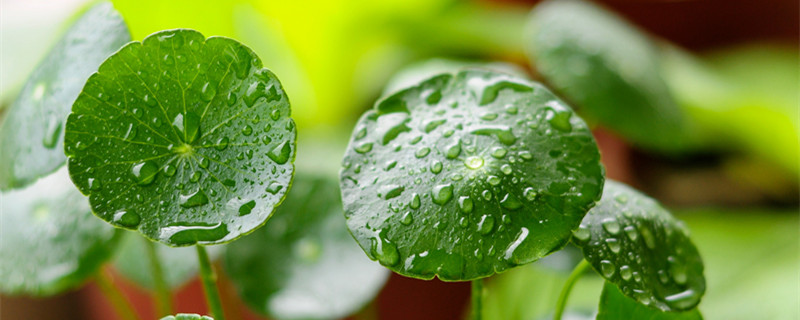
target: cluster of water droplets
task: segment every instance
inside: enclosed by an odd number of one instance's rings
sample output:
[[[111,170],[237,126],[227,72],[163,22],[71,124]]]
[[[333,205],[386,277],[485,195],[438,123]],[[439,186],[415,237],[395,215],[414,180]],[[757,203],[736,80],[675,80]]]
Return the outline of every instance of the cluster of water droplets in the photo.
[[[546,175],[556,170],[561,157],[572,150],[564,144],[557,153],[535,156],[538,138],[572,133],[572,111],[554,100],[545,107],[528,108],[535,103],[524,98],[508,98],[513,95],[526,94],[537,89],[506,76],[493,78],[470,77],[463,88],[448,88],[448,83],[419,87],[399,101],[393,97],[378,104],[378,112],[368,113],[355,129],[350,151],[343,162],[343,180],[348,181],[374,205],[371,210],[379,210],[387,213],[373,216],[363,232],[371,237],[369,252],[386,266],[399,266],[402,258],[391,238],[394,230],[399,235],[408,230],[431,233],[429,237],[449,240],[441,249],[408,254],[403,266],[406,270],[433,271],[441,276],[445,265],[455,246],[467,241],[478,247],[468,258],[481,261],[488,259],[510,265],[521,263],[515,252],[533,231],[517,224],[526,225],[531,218],[531,210],[543,210],[541,195],[549,192],[549,178],[536,178],[537,170]],[[544,213],[533,221],[544,226],[550,221]],[[568,188],[562,192],[580,195],[581,190]],[[435,260],[441,265],[432,265],[424,260]],[[571,175],[564,180],[575,181]],[[352,206],[365,206],[363,202]],[[570,169],[560,168],[571,174]]]
[[[603,277],[617,283],[621,290],[641,303],[666,310],[673,308],[683,310],[696,305],[703,292],[697,292],[690,286],[684,247],[688,239],[688,229],[675,221],[654,201],[637,194],[606,188],[607,193],[595,209],[591,210],[579,227],[573,233],[574,238],[579,245],[584,247],[584,252],[588,261],[599,261],[599,270]]]

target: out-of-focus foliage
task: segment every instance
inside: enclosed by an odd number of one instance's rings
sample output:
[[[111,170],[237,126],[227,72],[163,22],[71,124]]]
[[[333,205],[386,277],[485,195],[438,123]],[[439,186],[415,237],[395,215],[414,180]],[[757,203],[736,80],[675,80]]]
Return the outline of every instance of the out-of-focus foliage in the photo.
[[[796,48],[762,44],[743,46],[716,52],[697,58],[676,48],[667,48],[664,55],[663,68],[666,79],[674,95],[695,124],[703,147],[737,151],[778,166],[796,176],[800,170],[800,130],[800,119],[797,114],[800,107],[800,53]]]

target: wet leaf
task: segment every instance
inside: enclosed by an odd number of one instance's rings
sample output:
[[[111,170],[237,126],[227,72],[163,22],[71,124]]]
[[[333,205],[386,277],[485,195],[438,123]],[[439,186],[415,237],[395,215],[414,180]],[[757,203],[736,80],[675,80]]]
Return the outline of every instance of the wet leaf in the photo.
[[[660,73],[658,52],[647,36],[616,15],[591,3],[577,0],[543,2],[534,9],[529,25],[526,44],[530,61],[555,89],[570,101],[574,102],[581,112],[643,147],[665,151],[679,150],[684,144],[685,125],[682,113],[674,101]]]
[[[91,73],[95,71],[102,61],[130,40],[130,35],[124,21],[109,3],[101,3],[93,7],[77,19],[33,72],[16,99],[10,107],[0,128],[0,189],[18,188],[27,185],[52,172],[64,164],[63,147],[62,143],[64,122],[72,104],[80,92],[83,84]]]
[[[344,159],[340,182],[348,227],[368,256],[400,274],[425,279],[437,276],[443,280],[459,281],[485,277],[512,267],[534,261],[563,246],[586,212],[599,197],[603,182],[603,172],[594,140],[585,124],[571,109],[540,85],[508,75],[471,69],[455,74],[442,74],[381,100],[359,120]]]
[[[116,246],[118,237],[116,230],[94,217],[91,213],[87,199],[76,190],[70,181],[66,167],[41,179],[26,188],[0,193],[0,210],[2,214],[0,250],[0,291],[6,294],[22,294],[38,296],[46,296],[60,293],[78,286],[94,275],[104,262],[109,259]]]
[[[690,239],[688,228],[681,222],[672,217],[669,212],[654,200],[623,184],[613,181],[607,181],[603,195],[596,207],[589,211],[579,227],[574,233],[574,242],[583,249],[585,259],[591,263],[592,267],[610,282],[619,287],[624,294],[645,305],[667,311],[677,311],[690,310],[698,304],[705,291],[704,265],[698,251]]]
[[[227,242],[253,230],[265,222],[283,198],[292,178],[296,130],[290,115],[289,102],[277,79],[248,48],[231,39],[220,37],[206,38],[195,30],[178,29],[155,33],[141,42],[131,42],[105,61],[89,79],[74,105],[66,126],[65,146],[72,180],[81,191],[89,196],[95,214],[116,226],[139,231],[148,238],[173,246]]]
[[[653,309],[645,306],[630,298],[625,296],[615,285],[607,282],[604,287],[599,306],[599,312],[596,319],[601,320],[626,320],[630,319],[647,320],[702,320],[703,318],[698,310],[694,309],[684,312],[670,312]]]
[[[114,268],[120,272],[123,276],[137,285],[147,289],[156,289],[155,283],[153,279],[146,246],[149,240],[134,232],[127,232],[122,240],[114,260]],[[192,247],[182,247],[176,248],[163,245],[155,242],[156,252],[161,262],[164,278],[169,288],[176,289],[193,279],[199,270],[196,249]],[[223,246],[208,246],[207,251],[212,261],[221,255]]]
[[[161,320],[212,320],[214,319],[208,316],[201,316],[197,314],[178,314],[176,315],[172,315],[161,318]]]
[[[236,242],[228,245],[226,251],[226,270],[237,287],[242,298],[252,309],[278,319],[339,319],[357,311],[374,298],[387,279],[388,271],[366,258],[360,249],[353,241],[343,221],[339,189],[334,179],[302,177],[297,178],[286,200],[266,226]]]

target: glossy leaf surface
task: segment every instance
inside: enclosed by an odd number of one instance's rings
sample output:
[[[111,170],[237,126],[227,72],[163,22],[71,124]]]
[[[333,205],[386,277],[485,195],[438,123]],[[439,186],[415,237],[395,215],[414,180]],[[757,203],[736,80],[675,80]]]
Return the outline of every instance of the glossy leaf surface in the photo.
[[[64,164],[63,147],[63,127],[71,106],[81,91],[82,85],[90,75],[109,56],[130,40],[130,35],[124,21],[109,3],[102,3],[93,7],[77,19],[32,73],[16,99],[10,107],[0,127],[0,189],[17,188],[30,184],[39,178],[51,173]]]
[[[289,102],[274,74],[263,68],[261,62],[251,50],[232,39],[217,37],[206,38],[195,30],[178,29],[155,33],[141,42],[132,42],[104,62],[97,73],[89,78],[67,121],[65,146],[72,180],[81,191],[89,196],[95,214],[116,226],[137,230],[147,237],[172,246],[221,243],[233,240],[263,224],[283,198],[292,178],[296,130],[290,115]]]
[[[534,261],[563,246],[586,212],[599,197],[603,182],[603,172],[594,140],[584,122],[567,106],[542,86],[509,75],[477,70],[470,70],[454,74],[442,74],[381,100],[359,120],[344,159],[341,177],[342,194],[348,227],[367,255],[398,273],[417,278],[459,281],[485,277],[514,266]]]
[[[109,259],[117,244],[117,231],[92,215],[87,199],[76,190],[70,181],[66,167],[37,181],[26,188],[4,192],[0,196],[0,212],[2,212],[0,227],[2,238],[0,242],[0,291],[6,294],[23,294],[39,296],[54,295],[76,287],[94,275],[104,262]]]
[[[139,286],[148,289],[156,289],[146,246],[149,240],[134,232],[126,232],[120,244],[114,260],[114,266],[123,276]],[[171,247],[158,243],[154,243],[158,257],[162,265],[163,276],[169,288],[176,289],[193,279],[199,270],[196,249],[192,247]],[[205,248],[212,260],[220,256],[224,248],[220,246],[210,246]]]
[[[685,142],[683,136],[685,128],[683,117],[661,76],[657,50],[645,35],[619,17],[591,3],[578,0],[541,2],[533,11],[529,25],[526,46],[530,61],[555,89],[578,107],[581,113],[596,120],[638,145],[657,150],[679,150]]]
[[[623,293],[643,304],[666,311],[676,311],[692,309],[698,304],[705,291],[705,279],[703,273],[703,262],[696,248],[689,238],[688,228],[681,222],[672,217],[669,212],[654,200],[623,184],[613,181],[607,181],[602,199],[586,216],[579,227],[574,233],[574,242],[583,249],[585,258],[603,277],[620,288]]]
[[[226,247],[226,268],[244,301],[254,310],[277,319],[337,319],[350,315],[372,300],[387,279],[387,270],[364,256],[361,250],[353,241],[343,221],[339,189],[334,179],[306,178],[297,178],[287,198],[266,226]]]
[[[607,283],[604,286],[599,305],[599,312],[596,318],[598,320],[626,320],[630,319],[645,320],[702,320],[703,318],[698,310],[694,309],[684,312],[667,312],[649,308],[626,296],[613,284]]]

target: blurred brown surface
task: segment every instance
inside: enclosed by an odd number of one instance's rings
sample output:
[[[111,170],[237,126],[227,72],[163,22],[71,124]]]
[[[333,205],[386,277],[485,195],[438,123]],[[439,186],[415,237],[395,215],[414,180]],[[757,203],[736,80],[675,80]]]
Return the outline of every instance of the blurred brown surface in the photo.
[[[600,3],[620,14],[639,26],[653,34],[693,50],[703,50],[749,42],[776,41],[797,44],[800,40],[800,1],[796,0],[602,0],[593,2]],[[522,0],[500,0],[494,2],[501,2],[535,4],[540,1]]]

